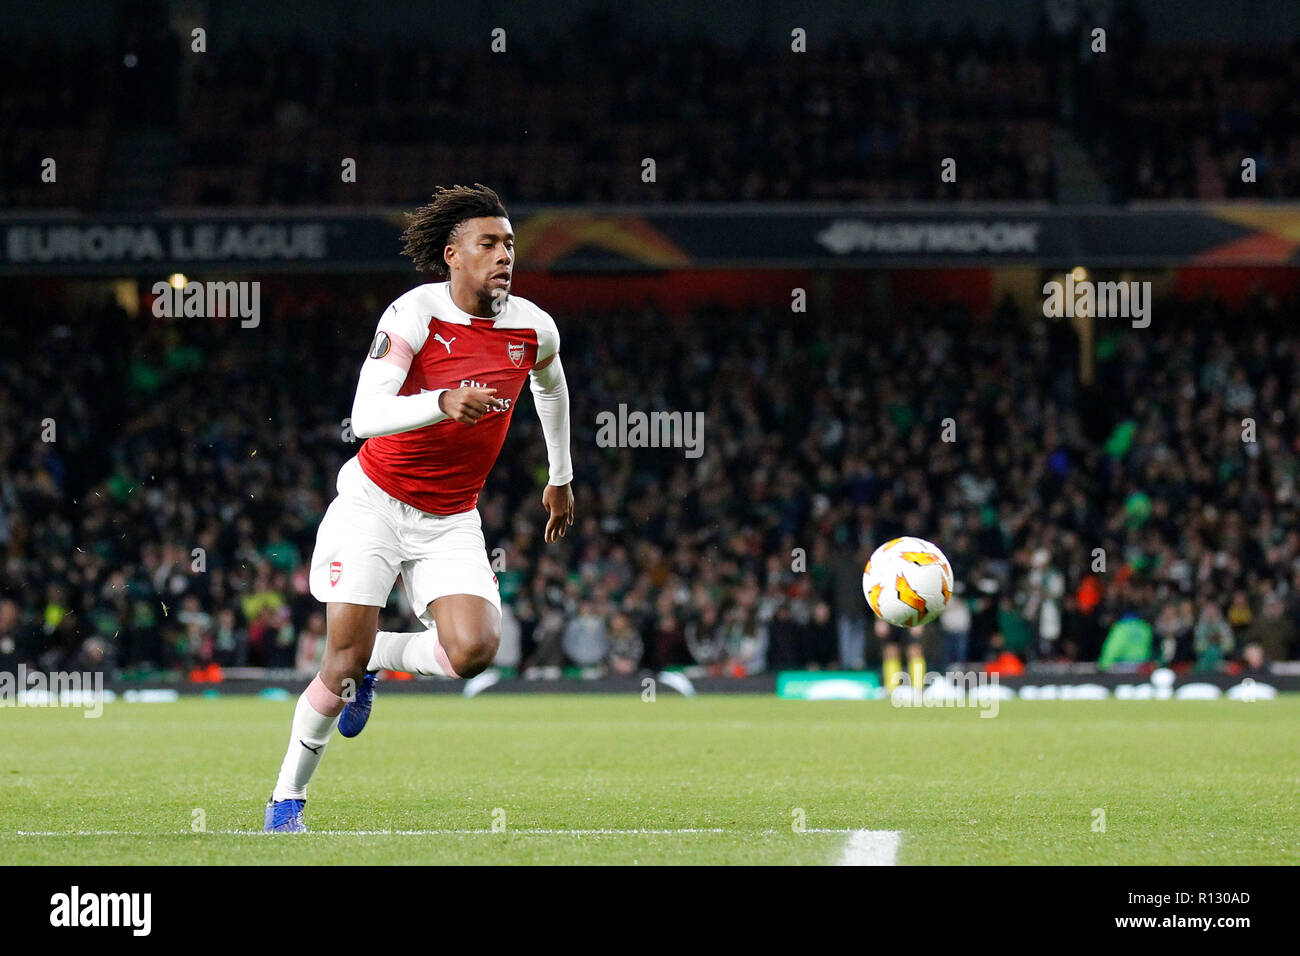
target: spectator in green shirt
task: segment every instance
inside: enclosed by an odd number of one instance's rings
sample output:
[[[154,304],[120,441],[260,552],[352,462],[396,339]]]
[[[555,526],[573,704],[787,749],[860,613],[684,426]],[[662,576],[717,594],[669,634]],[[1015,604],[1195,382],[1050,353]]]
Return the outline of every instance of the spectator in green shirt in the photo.
[[[1153,631],[1150,623],[1140,618],[1136,612],[1130,611],[1112,625],[1103,644],[1097,666],[1100,671],[1110,671],[1118,665],[1135,665],[1150,661],[1153,654]]]
[[[1194,630],[1193,644],[1197,659],[1195,669],[1199,671],[1213,671],[1224,658],[1232,653],[1234,646],[1233,632],[1218,605],[1212,601],[1207,600],[1204,604]]]

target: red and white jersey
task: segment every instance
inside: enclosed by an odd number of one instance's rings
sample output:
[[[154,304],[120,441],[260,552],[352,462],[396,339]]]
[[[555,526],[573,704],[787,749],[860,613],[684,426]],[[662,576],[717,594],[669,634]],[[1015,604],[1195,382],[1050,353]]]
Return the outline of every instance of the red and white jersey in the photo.
[[[473,426],[447,419],[421,428],[365,440],[357,457],[366,475],[389,495],[422,511],[442,516],[473,510],[486,479],[501,450],[518,396],[534,365],[559,351],[559,334],[551,315],[527,300],[510,294],[499,318],[485,319],[465,313],[452,301],[449,282],[424,284],[398,297],[382,315],[375,333],[386,332],[393,348],[387,358],[401,363],[410,349],[410,368],[398,395],[464,387],[493,387],[506,409],[489,411]]]

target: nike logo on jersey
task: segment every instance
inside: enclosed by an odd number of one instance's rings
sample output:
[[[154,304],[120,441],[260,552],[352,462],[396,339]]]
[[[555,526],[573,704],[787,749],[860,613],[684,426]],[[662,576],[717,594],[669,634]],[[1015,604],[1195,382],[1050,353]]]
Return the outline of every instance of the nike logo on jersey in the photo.
[[[310,746],[300,739],[300,744],[313,753],[319,755],[324,744],[314,747]]]
[[[451,343],[455,341],[459,337],[454,337],[450,340],[445,340],[440,333],[434,335],[434,340],[439,342],[445,346],[449,355],[451,351]]]

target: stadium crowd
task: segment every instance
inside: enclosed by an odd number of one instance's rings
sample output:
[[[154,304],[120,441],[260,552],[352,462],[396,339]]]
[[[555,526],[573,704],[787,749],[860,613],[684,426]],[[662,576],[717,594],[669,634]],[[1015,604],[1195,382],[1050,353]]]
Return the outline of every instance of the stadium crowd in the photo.
[[[1140,13],[1128,3],[1117,5],[1106,57],[1089,54],[1083,23],[1055,24],[1045,15],[1027,38],[936,26],[911,38],[858,30],[810,38],[807,54],[755,42],[738,48],[704,36],[666,38],[634,36],[614,17],[593,14],[564,36],[513,38],[507,56],[483,48],[443,50],[403,38],[380,44],[360,35],[323,48],[309,38],[213,37],[211,51],[190,56],[174,34],[120,37],[111,44],[71,38],[39,44],[0,42],[0,124],[15,134],[0,141],[0,200],[16,206],[135,207],[145,193],[112,194],[127,181],[155,179],[159,204],[219,206],[404,204],[423,199],[429,182],[488,181],[518,202],[1056,200],[1061,197],[1052,137],[1073,137],[1092,157],[1106,195],[1113,199],[1295,196],[1300,179],[1300,140],[1289,112],[1300,97],[1296,47],[1150,46]],[[58,155],[65,171],[56,184],[40,182],[41,159]],[[1242,157],[1257,159],[1257,183],[1242,183]],[[342,181],[342,158],[356,159],[356,182]],[[956,159],[956,182],[940,179],[940,162]],[[646,157],[656,161],[655,182],[641,179]],[[153,138],[132,142],[131,130],[148,130]],[[107,130],[119,132],[115,158]],[[146,164],[131,176],[133,157]]]
[[[1078,340],[1067,323],[1018,314],[1008,300],[982,322],[955,306],[936,306],[887,325],[851,309],[826,317],[714,309],[668,317],[651,308],[559,317],[573,406],[578,523],[557,547],[542,544],[545,453],[527,389],[479,508],[506,610],[500,664],[544,677],[574,665],[623,674],[681,664],[729,675],[792,667],[860,667],[880,654],[859,581],[873,547],[904,532],[934,539],[948,552],[959,584],[952,604],[925,636],[934,665],[1016,656],[1019,660],[1097,661],[1110,668],[1164,661],[1183,668],[1248,667],[1300,656],[1300,390],[1295,305],[1257,298],[1236,314],[1211,299],[1155,303],[1151,328],[1102,327],[1094,383],[1078,379]],[[340,464],[356,451],[345,426],[361,355],[382,300],[321,292],[306,298],[271,293],[262,325],[124,316],[114,303],[66,310],[51,320],[49,305],[15,295],[0,304],[0,352],[23,360],[0,363],[0,662],[27,661],[48,668],[182,669],[255,665],[313,671],[323,646],[323,613],[307,591],[307,561]],[[681,448],[607,448],[596,444],[596,415],[619,407],[704,412],[704,455],[688,459]],[[381,621],[388,630],[416,627],[398,587]]]
[[[1287,44],[1263,48],[1206,47],[1198,50],[1144,46],[1140,56],[1101,58],[1083,68],[1078,79],[1078,105],[1074,126],[1079,142],[1087,147],[1114,200],[1152,200],[1293,199],[1300,190],[1300,136],[1295,135],[1294,105],[1300,98],[1300,38]],[[1253,177],[1243,177],[1243,160],[1254,160]]]

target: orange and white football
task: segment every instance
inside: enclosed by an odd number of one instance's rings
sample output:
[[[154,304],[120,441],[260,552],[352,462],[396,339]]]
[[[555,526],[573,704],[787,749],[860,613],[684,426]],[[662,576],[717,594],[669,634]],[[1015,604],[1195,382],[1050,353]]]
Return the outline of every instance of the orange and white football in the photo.
[[[864,569],[863,590],[868,603],[875,614],[889,624],[906,628],[928,623],[938,617],[948,603],[953,587],[953,575],[949,561],[940,549],[931,542],[917,537],[905,536],[888,541],[876,549]]]

